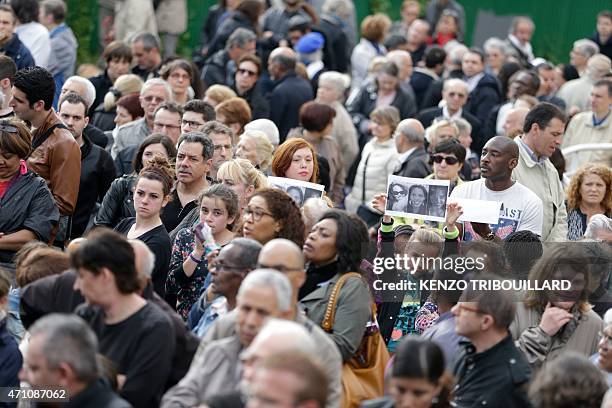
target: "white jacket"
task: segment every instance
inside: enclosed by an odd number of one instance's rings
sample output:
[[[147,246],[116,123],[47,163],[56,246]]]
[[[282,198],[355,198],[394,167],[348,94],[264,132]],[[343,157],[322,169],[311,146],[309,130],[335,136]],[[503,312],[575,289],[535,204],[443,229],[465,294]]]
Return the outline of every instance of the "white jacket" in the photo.
[[[528,152],[520,141],[519,136],[515,140],[519,148],[519,161],[517,167],[513,170],[512,178],[525,186],[535,193],[542,200],[543,206],[542,242],[566,242],[568,229],[567,222],[567,213],[565,203],[565,194],[557,171],[548,158],[543,164],[536,163],[530,156]]]
[[[366,177],[365,188],[365,200],[364,204],[371,208],[371,202],[375,194],[386,193],[388,176],[392,174],[398,163],[398,156],[393,138],[383,142],[378,142],[376,138],[372,138],[364,147],[359,165],[357,170],[353,188],[345,200],[345,206],[347,211],[352,212],[356,212],[360,204],[362,204],[363,178],[364,168],[366,160],[370,155],[365,171]]]

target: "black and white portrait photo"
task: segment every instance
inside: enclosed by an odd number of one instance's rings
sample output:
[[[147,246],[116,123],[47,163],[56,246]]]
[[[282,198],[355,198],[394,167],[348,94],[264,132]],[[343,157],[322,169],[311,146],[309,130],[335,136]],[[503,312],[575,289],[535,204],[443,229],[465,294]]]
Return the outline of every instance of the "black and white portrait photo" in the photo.
[[[430,216],[441,217],[446,217],[446,205],[448,194],[448,187],[444,186],[429,186],[428,207],[428,213]]]
[[[267,178],[270,187],[278,188],[286,192],[296,203],[300,208],[309,198],[321,198],[324,192],[324,186],[317,184],[293,179],[278,177],[272,177],[273,176]]]
[[[450,182],[446,180],[423,179],[402,177],[393,175],[388,178],[387,195],[387,202],[385,214],[395,216],[408,217],[419,219],[434,221],[444,221],[446,211],[446,203]]]

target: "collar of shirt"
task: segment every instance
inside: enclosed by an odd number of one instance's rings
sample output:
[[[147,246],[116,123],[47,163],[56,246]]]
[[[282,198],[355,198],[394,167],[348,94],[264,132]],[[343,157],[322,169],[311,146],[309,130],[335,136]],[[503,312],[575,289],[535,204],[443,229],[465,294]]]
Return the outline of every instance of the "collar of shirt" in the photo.
[[[414,148],[411,148],[405,152],[401,154],[398,160],[399,160],[400,165],[404,163],[408,158],[416,149],[416,147],[412,147]]]
[[[308,77],[311,79],[320,71],[324,68],[324,63],[321,61],[315,61],[307,65],[306,69]]]
[[[522,137],[518,139],[520,144],[524,147],[532,161],[533,161],[537,164],[541,165],[545,163],[548,158],[549,157],[543,156],[539,158],[538,158],[534,151],[523,141]]]
[[[462,114],[462,108],[459,109],[455,114],[451,115],[448,110],[447,106],[443,106],[442,110],[442,114],[445,119],[452,120],[460,119]]]
[[[468,92],[470,93],[475,89],[479,82],[484,76],[485,75],[484,71],[471,77],[466,77],[465,80],[467,82],[468,86]]]
[[[512,43],[512,44],[518,48],[527,56],[530,61],[534,59],[534,57],[532,47],[530,43],[522,44],[517,37],[512,34],[508,34],[508,38]]]
[[[607,113],[603,118],[599,119],[597,119],[594,112],[593,111],[592,120],[593,127],[598,127],[603,125],[610,116],[611,110],[609,109]]]

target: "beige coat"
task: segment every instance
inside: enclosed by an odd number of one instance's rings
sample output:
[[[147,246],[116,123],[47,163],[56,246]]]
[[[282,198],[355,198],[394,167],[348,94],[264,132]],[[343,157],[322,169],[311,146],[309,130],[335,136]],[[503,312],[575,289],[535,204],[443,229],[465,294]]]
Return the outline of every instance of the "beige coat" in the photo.
[[[157,35],[157,25],[152,1],[148,0],[117,0],[115,4],[115,17],[114,24],[116,40],[127,41],[131,36],[137,32],[144,31]]]
[[[568,125],[562,144],[563,149],[576,145],[590,143],[612,143],[612,121],[609,115],[600,126],[594,127],[592,119],[594,114],[590,111],[586,111],[575,115]],[[567,164],[567,171],[571,172],[583,165],[589,163],[595,163],[607,166],[612,168],[612,150],[592,150],[566,156]]]
[[[564,344],[558,334],[551,337],[540,328],[541,314],[534,309],[528,309],[523,302],[517,302],[517,308],[515,318],[510,328],[513,338],[526,357],[532,368],[538,368],[567,351],[573,351],[588,357],[597,352],[598,334],[603,328],[603,321],[592,309],[581,315],[581,319],[576,329],[569,339]]]
[[[159,5],[156,11],[156,18],[158,31],[161,33],[166,33],[179,35],[186,31],[187,27],[187,9],[186,0],[162,0]]]
[[[567,214],[565,202],[565,193],[556,169],[548,158],[543,164],[539,164],[534,161],[517,137],[516,142],[519,147],[519,161],[517,167],[513,170],[512,178],[525,186],[535,193],[542,200],[543,209],[542,241],[549,242],[566,242],[568,230],[567,223]]]
[[[336,115],[333,121],[332,136],[335,139],[339,146],[345,168],[349,169],[357,157],[359,152],[358,137],[355,127],[349,114],[344,106],[340,103],[336,101],[331,106],[336,110]]]

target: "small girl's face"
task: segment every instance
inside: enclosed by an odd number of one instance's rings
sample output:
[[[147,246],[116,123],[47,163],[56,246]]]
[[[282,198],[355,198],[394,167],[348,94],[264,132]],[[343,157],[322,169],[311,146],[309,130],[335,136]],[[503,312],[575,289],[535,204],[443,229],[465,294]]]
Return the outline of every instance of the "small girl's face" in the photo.
[[[229,224],[233,223],[235,217],[230,217],[225,204],[224,201],[219,198],[213,197],[203,197],[200,207],[200,221],[205,223],[210,227],[213,234],[214,235],[218,234],[225,230]]]

